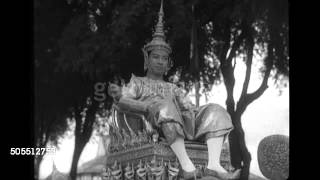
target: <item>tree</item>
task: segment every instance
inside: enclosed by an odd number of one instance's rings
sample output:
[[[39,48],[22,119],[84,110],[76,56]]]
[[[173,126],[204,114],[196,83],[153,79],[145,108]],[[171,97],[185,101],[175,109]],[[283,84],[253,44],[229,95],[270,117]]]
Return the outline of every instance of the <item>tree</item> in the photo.
[[[236,168],[242,168],[241,179],[248,179],[251,159],[251,155],[246,146],[243,127],[242,129],[241,117],[248,105],[261,96],[268,87],[268,80],[272,70],[275,70],[277,75],[288,75],[289,70],[288,65],[289,58],[288,53],[288,1],[261,1],[257,2],[248,0],[246,1],[228,1],[221,4],[221,8],[211,21],[213,25],[213,31],[212,35],[216,42],[214,46],[213,50],[221,64],[220,67],[227,93],[226,106],[227,104],[227,110],[231,116],[234,128],[229,137],[231,160],[232,165]],[[251,69],[254,53],[261,53],[258,51],[262,51],[266,53],[264,60],[264,66],[262,71],[263,77],[260,87],[251,93],[247,93],[250,80]],[[240,97],[236,104],[233,95],[235,81],[234,71],[236,64],[235,59],[239,54],[243,55],[246,66],[246,73]]]
[[[34,51],[35,49],[34,70],[35,79],[34,83],[35,93],[35,112],[34,116],[35,134],[35,147],[44,148],[49,144],[59,147],[58,140],[68,128],[68,124],[65,120],[65,109],[63,108],[59,94],[55,91],[55,87],[59,85],[57,77],[52,67],[54,66],[54,60],[58,54],[57,49],[57,39],[65,23],[67,10],[65,12],[65,7],[61,1],[53,1],[49,0],[41,1],[36,0],[34,3],[35,8],[34,15],[35,21],[34,32],[35,38]],[[36,180],[39,173],[39,167],[45,153],[35,156],[35,171],[34,173]],[[51,28],[51,31],[47,30]]]
[[[68,124],[63,113],[64,109],[60,108],[57,94],[51,90],[56,84],[53,83],[51,79],[39,72],[36,75],[35,92],[36,96],[35,97],[35,115],[34,119],[35,125],[35,134],[36,140],[35,144],[37,148],[45,148],[49,145],[54,146],[58,148],[59,143],[59,138],[63,136],[64,132],[68,129]],[[35,156],[35,176],[37,177],[39,173],[39,167],[42,160],[45,154],[46,153]],[[36,67],[36,72],[38,71]]]
[[[124,12],[133,4],[127,4],[118,8],[123,2],[119,2],[109,1],[105,4],[99,2],[87,1],[83,1],[78,3],[69,1],[70,9],[74,12],[70,18],[68,23],[65,25],[58,41],[58,55],[53,66],[57,76],[59,86],[54,86],[54,91],[59,92],[59,99],[63,99],[62,106],[65,111],[65,116],[75,120],[75,146],[72,161],[70,175],[71,179],[76,179],[77,167],[80,156],[86,144],[91,136],[100,102],[96,101],[94,97],[96,83],[111,81],[113,76],[130,71],[124,71],[123,62],[130,62],[130,55],[133,48],[128,41],[135,41],[127,37],[135,37],[130,34],[118,34],[126,29],[126,21],[131,21],[131,17],[126,17],[122,20],[115,16],[119,10]],[[111,98],[105,100],[107,108],[111,103]],[[98,9],[101,9],[103,16],[99,16]],[[142,8],[142,6],[137,6],[137,8]],[[109,13],[110,9],[114,10]],[[132,66],[126,66],[131,68]]]
[[[67,130],[69,125],[67,119],[73,119],[76,121],[75,136],[76,142],[71,174],[75,177],[77,163],[82,150],[84,146],[90,137],[97,107],[96,101],[88,105],[87,97],[92,99],[95,76],[94,77],[95,70],[100,68],[93,68],[91,62],[92,49],[85,46],[87,42],[96,40],[90,36],[86,39],[86,34],[80,34],[88,41],[80,44],[80,49],[74,44],[79,45],[76,38],[81,36],[74,36],[59,38],[73,32],[67,31],[71,20],[71,27],[79,28],[79,32],[74,29],[70,29],[80,33],[87,32],[86,29],[79,27],[79,23],[73,21],[80,19],[80,26],[87,26],[87,21],[83,20],[84,15],[79,17],[79,13],[83,13],[85,8],[78,4],[68,5],[66,1],[57,1],[48,0],[44,1],[35,1],[35,18],[36,22],[35,31],[35,91],[36,96],[35,119],[37,147],[45,147],[49,141],[57,146],[59,137]],[[39,166],[43,156],[38,156],[35,159],[36,170],[35,175],[38,175]],[[81,57],[82,61],[78,61],[77,57]]]

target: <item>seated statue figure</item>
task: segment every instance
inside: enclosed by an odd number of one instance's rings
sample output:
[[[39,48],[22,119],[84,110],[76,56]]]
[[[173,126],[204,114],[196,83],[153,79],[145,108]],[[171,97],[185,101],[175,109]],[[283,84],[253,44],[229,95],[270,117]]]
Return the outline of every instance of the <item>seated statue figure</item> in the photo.
[[[144,55],[144,66],[146,73],[146,77],[137,77],[132,75],[130,82],[122,88],[116,84],[109,83],[108,93],[114,100],[115,105],[121,110],[131,112],[143,114],[151,125],[160,131],[160,136],[164,136],[170,147],[177,157],[181,165],[182,170],[178,177],[185,179],[196,179],[199,173],[191,160],[188,156],[185,146],[185,140],[196,141],[206,143],[208,148],[208,161],[207,166],[204,171],[204,176],[213,176],[222,179],[235,179],[239,177],[240,171],[228,172],[219,163],[223,143],[229,133],[233,128],[232,122],[230,116],[226,110],[219,105],[211,103],[197,108],[185,94],[184,90],[169,82],[164,82],[163,77],[172,66],[172,62],[170,55],[172,51],[170,45],[166,42],[163,27],[163,9],[161,4],[158,21],[153,35],[153,39],[142,48]]]

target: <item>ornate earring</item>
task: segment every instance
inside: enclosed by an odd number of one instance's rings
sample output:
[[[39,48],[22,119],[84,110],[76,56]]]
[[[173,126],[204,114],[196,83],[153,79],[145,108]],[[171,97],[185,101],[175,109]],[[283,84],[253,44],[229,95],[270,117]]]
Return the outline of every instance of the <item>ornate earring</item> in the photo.
[[[169,60],[169,71],[173,66],[174,65],[172,60],[171,59],[170,57]]]
[[[146,71],[148,67],[147,68],[148,64],[148,57],[147,53],[143,47],[142,49],[144,57],[144,71]]]

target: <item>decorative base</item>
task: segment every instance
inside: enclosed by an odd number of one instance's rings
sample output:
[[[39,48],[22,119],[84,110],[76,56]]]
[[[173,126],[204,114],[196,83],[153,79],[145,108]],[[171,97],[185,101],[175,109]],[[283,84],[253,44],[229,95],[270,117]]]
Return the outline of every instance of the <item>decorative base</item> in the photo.
[[[128,179],[136,180],[134,179],[156,180],[156,179],[163,180],[177,180],[177,175],[180,170],[179,163],[174,153],[171,149],[166,143],[162,142],[152,142],[144,145],[132,148],[125,149],[117,152],[110,153],[107,159],[107,171],[104,176],[106,180],[109,177],[113,176],[114,179],[124,179],[124,180]],[[190,158],[198,169],[202,172],[206,166],[208,160],[208,156],[207,149],[206,145],[194,142],[186,142],[186,149],[188,154]],[[224,149],[221,155],[221,164],[228,169],[230,163],[229,158],[229,153]]]
[[[168,162],[169,160],[172,162],[176,161],[176,157],[172,150],[170,148],[166,143],[160,143],[162,142],[158,143],[146,144],[145,145],[132,149],[130,149],[118,152],[112,153],[108,156],[107,165],[108,166],[113,165],[115,161],[116,161],[121,164],[127,164],[127,163],[136,165],[137,164],[138,164],[140,160],[144,162],[150,162],[156,156],[156,160],[160,161],[164,160],[164,162]],[[207,162],[208,157],[206,145],[202,144],[194,143],[186,143],[186,149],[188,154],[190,158],[195,164],[200,165],[205,165]]]

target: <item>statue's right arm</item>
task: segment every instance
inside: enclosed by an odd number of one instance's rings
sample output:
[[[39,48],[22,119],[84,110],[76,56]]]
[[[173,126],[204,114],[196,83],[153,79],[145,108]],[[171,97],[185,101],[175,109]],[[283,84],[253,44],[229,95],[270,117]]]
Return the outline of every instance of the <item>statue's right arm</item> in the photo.
[[[143,114],[147,112],[147,105],[144,103],[138,100],[130,99],[132,98],[121,97],[119,101],[116,104],[120,110],[135,113]]]
[[[142,85],[138,78],[136,78],[133,74],[132,77],[130,81],[127,85],[122,88],[122,95],[119,100],[115,103],[117,105],[119,109],[123,111],[127,111],[135,113],[146,113],[147,109],[147,105],[144,102],[137,100],[141,95],[141,85]]]

